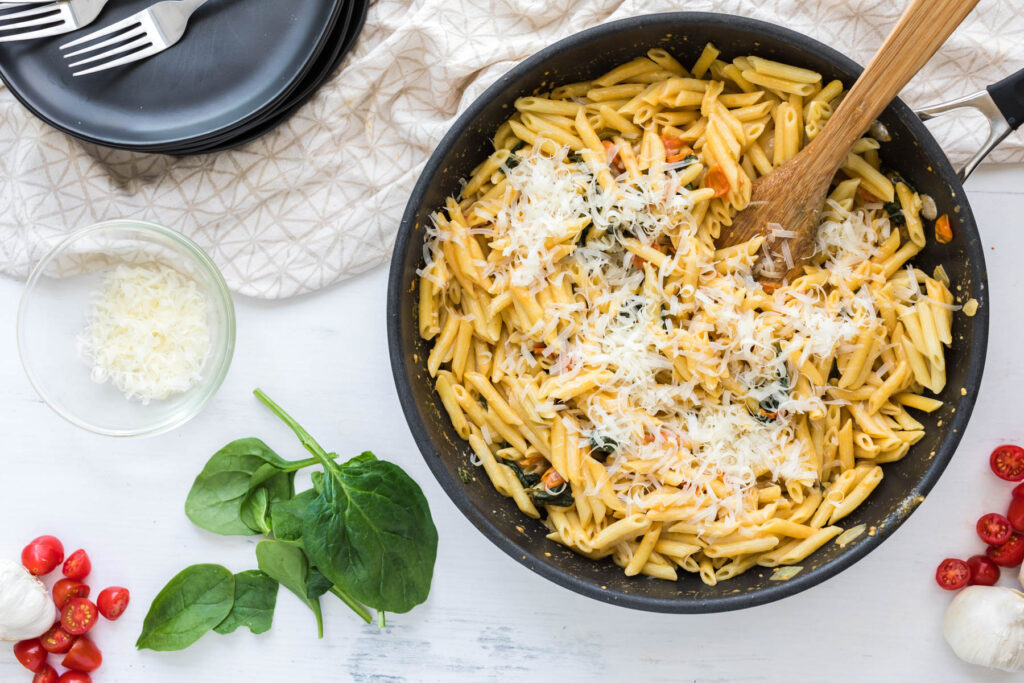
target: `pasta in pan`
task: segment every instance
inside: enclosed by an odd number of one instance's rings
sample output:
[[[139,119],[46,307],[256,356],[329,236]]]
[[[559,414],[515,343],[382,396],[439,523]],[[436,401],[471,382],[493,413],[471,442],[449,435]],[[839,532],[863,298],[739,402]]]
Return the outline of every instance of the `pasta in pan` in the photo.
[[[755,278],[785,272],[793,264],[784,244],[773,262],[771,243],[791,236],[783,225],[771,225],[767,235],[727,249],[715,249],[715,238],[750,201],[752,181],[788,160],[822,129],[844,91],[811,71],[752,56],[725,62],[710,44],[689,71],[665,50],[656,49],[595,79],[516,100],[514,115],[496,131],[493,152],[432,218],[419,283],[419,332],[434,343],[426,363],[452,423],[497,491],[549,528],[549,538],[593,559],[611,557],[626,573],[675,580],[683,569],[711,585],[755,568],[796,564],[842,532],[841,522],[881,483],[884,463],[898,461],[925,432],[910,411],[935,411],[942,403],[926,395],[945,386],[945,359],[955,307],[943,270],[928,275],[908,262],[926,243],[921,198],[905,180],[881,166],[875,138],[859,140],[831,190],[818,232],[816,256],[795,281],[761,285]]]

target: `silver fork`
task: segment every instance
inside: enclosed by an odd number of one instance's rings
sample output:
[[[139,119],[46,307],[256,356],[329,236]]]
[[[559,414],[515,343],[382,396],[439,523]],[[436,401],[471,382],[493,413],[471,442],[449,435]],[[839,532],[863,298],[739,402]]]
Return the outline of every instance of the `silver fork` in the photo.
[[[8,42],[48,37],[62,34],[80,29],[93,22],[100,13],[109,0],[63,0],[59,2],[3,3],[0,9],[29,8],[18,11],[0,14],[0,42]]]
[[[71,69],[89,64],[95,65],[73,73],[76,77],[105,70],[148,58],[175,45],[184,35],[189,19],[194,12],[209,0],[168,0],[156,4],[109,26],[61,46],[64,51],[74,47],[82,48],[64,54],[65,59],[82,56],[99,50],[103,51],[68,64]],[[106,40],[86,46],[86,44],[109,36]]]

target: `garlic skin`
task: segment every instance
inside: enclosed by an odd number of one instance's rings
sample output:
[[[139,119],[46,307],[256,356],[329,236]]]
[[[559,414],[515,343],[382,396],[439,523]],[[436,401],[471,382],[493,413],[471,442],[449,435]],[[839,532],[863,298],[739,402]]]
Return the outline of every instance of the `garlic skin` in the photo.
[[[1000,586],[970,586],[963,589],[954,597],[946,611],[943,624],[943,633],[946,640],[958,657],[969,663],[1009,671],[1024,670],[1024,593]]]
[[[46,632],[57,618],[57,610],[44,584],[31,574],[19,563],[8,560],[0,559],[0,641],[17,641],[34,638]]]

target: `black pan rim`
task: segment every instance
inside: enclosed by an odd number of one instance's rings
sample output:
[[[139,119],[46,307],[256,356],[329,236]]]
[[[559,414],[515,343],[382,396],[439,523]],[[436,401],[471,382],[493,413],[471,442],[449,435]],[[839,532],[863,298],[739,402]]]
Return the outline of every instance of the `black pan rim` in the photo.
[[[826,564],[755,592],[702,599],[657,598],[603,588],[585,579],[555,568],[517,545],[472,505],[461,484],[447,473],[428,433],[420,411],[410,391],[411,381],[402,345],[399,314],[402,296],[402,257],[410,247],[416,215],[427,189],[451,147],[492,99],[505,91],[509,84],[564,51],[594,39],[661,23],[740,28],[763,33],[824,57],[851,74],[859,74],[864,68],[836,50],[812,38],[781,26],[745,17],[707,12],[673,12],[638,16],[604,24],[567,37],[534,54],[498,79],[457,119],[432,154],[417,181],[401,221],[390,266],[387,299],[387,333],[393,376],[402,408],[416,444],[433,475],[457,508],[491,541],[519,563],[559,585],[596,600],[645,611],[684,614],[722,612],[758,606],[800,593],[849,568],[894,534],[916,508],[912,506],[904,515],[889,514],[874,536],[868,536]],[[969,366],[962,400],[927,471],[904,496],[905,501],[926,496],[936,483],[957,449],[974,407],[981,383],[987,349],[989,320],[987,271],[976,223],[962,187],[944,152],[912,110],[899,98],[887,108],[907,124],[944,181],[960,198],[963,224],[970,225],[973,231],[967,244],[972,275],[980,305],[973,321],[974,342],[969,352]]]
[[[299,73],[268,99],[265,104],[244,117],[213,130],[191,136],[148,141],[144,143],[110,139],[98,138],[57,123],[44,114],[21,94],[17,88],[11,86],[5,65],[0,60],[0,80],[20,104],[34,116],[52,128],[82,142],[119,150],[144,153],[157,152],[157,148],[187,145],[230,129],[242,126],[285,97],[306,74],[316,60],[332,33],[332,29],[345,5],[352,0],[329,0],[335,4],[330,21],[326,22],[319,35],[315,40],[315,44]]]

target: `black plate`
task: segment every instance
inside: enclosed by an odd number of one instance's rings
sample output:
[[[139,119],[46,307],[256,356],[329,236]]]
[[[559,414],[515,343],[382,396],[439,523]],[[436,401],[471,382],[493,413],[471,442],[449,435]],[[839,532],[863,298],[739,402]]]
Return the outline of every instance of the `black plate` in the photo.
[[[182,41],[164,53],[132,65],[74,79],[60,54],[59,45],[82,35],[84,31],[53,38],[0,45],[0,75],[18,99],[34,113],[58,129],[86,141],[124,149],[176,145],[237,127],[288,95],[312,65],[341,10],[344,0],[215,0],[197,10]],[[111,4],[86,31],[106,26],[152,4],[151,0],[121,0]]]
[[[957,298],[976,298],[980,304],[976,317],[954,316],[953,345],[947,354],[948,383],[939,397],[944,405],[931,415],[914,414],[926,426],[926,434],[901,461],[884,465],[885,478],[871,496],[841,523],[846,529],[862,523],[874,529],[841,548],[832,541],[801,563],[804,571],[787,581],[770,581],[772,570],[758,567],[716,586],[706,586],[696,576],[685,573],[676,583],[645,577],[628,577],[609,560],[594,562],[545,539],[547,528],[521,514],[513,502],[499,495],[485,476],[471,464],[471,450],[454,430],[426,369],[429,346],[419,338],[417,316],[418,280],[416,269],[422,265],[424,230],[430,215],[492,150],[493,131],[511,114],[515,99],[563,83],[588,80],[657,46],[670,50],[685,64],[695,62],[707,40],[713,42],[727,59],[753,53],[816,70],[828,79],[839,78],[849,87],[862,69],[855,62],[824,44],[783,27],[742,17],[705,13],[669,13],[612,22],[565,39],[531,57],[501,78],[468,108],[437,147],[415,187],[400,226],[390,272],[387,309],[389,351],[395,382],[407,421],[426,462],[452,501],[482,533],[517,561],[558,584],[598,600],[644,610],[683,613],[714,612],[760,605],[805,590],[849,567],[891,536],[931,490],[957,448],[978,394],[987,348],[989,299],[984,253],[975,220],[953,168],[924,125],[902,101],[896,100],[879,117],[894,138],[880,149],[883,158],[921,191],[935,198],[939,213],[951,216],[955,238],[945,246],[931,241],[914,262],[929,273],[940,262],[949,273]],[[476,473],[473,482],[463,483],[459,470]]]
[[[227,150],[248,143],[268,133],[283,123],[300,109],[334,73],[351,50],[365,22],[370,0],[353,0],[349,5],[347,16],[343,17],[316,64],[284,103],[230,134],[192,146],[183,147],[165,153],[176,155],[205,154]]]

